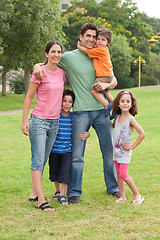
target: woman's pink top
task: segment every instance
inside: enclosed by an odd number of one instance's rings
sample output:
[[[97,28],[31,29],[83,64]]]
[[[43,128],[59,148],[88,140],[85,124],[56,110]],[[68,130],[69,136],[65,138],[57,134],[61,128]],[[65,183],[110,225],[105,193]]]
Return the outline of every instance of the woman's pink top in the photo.
[[[32,112],[32,114],[38,117],[48,119],[59,119],[63,92],[64,88],[65,78],[64,72],[61,68],[57,67],[56,66],[56,71],[54,72],[49,71],[45,66],[42,66],[47,75],[46,76],[43,72],[43,78],[44,80],[42,81],[36,78],[34,74],[32,74],[31,82],[38,83],[39,85],[36,91],[37,99],[37,103],[34,108]]]

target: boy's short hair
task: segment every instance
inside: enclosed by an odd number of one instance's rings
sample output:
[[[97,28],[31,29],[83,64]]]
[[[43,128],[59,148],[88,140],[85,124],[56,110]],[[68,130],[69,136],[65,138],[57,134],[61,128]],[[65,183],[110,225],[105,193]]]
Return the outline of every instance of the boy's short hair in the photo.
[[[108,47],[109,45],[112,41],[113,37],[112,39],[112,32],[104,26],[102,28],[98,30],[97,35],[98,38],[98,35],[102,35],[103,36],[107,39],[108,43]]]
[[[98,29],[96,25],[92,23],[88,22],[86,23],[85,24],[81,26],[80,33],[82,36],[84,35],[87,30],[95,30],[97,34]]]
[[[67,96],[71,96],[72,97],[73,105],[75,100],[75,95],[73,91],[69,89],[65,89],[63,92],[63,99],[65,95],[66,96],[67,94]]]

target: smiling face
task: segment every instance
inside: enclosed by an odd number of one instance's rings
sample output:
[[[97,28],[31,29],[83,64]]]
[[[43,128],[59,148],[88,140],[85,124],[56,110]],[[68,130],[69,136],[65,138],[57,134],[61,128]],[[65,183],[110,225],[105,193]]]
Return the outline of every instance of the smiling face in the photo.
[[[129,111],[132,106],[132,102],[131,97],[129,94],[123,94],[120,98],[118,107],[122,110],[121,111],[125,112]]]
[[[62,115],[66,116],[70,115],[69,114],[70,109],[73,107],[73,101],[72,96],[68,95],[65,95],[62,100],[62,107],[61,111]]]
[[[83,37],[80,33],[80,39],[83,46],[84,47],[91,49],[95,45],[96,41],[96,30],[92,30],[88,29],[84,34]]]
[[[97,47],[104,47],[108,45],[108,41],[105,36],[101,35],[98,35],[96,45],[97,43]]]
[[[62,52],[61,46],[56,44],[54,44],[50,49],[48,53],[46,51],[45,54],[46,58],[47,57],[49,65],[50,64],[56,64],[54,65],[58,64],[61,58]]]

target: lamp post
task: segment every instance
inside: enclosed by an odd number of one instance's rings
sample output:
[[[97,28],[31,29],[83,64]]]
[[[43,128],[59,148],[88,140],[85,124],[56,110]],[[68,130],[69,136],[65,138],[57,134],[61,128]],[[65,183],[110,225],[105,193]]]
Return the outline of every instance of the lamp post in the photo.
[[[153,37],[149,40],[147,40],[151,43],[150,44],[152,48],[156,43],[158,40],[156,40],[160,38],[159,34],[160,35],[160,31],[159,33],[158,32],[156,36],[151,36]]]
[[[142,86],[141,85],[141,63],[145,64],[147,62],[140,56],[132,62],[134,63],[132,64],[136,65],[138,61],[139,63],[139,80],[138,87]]]

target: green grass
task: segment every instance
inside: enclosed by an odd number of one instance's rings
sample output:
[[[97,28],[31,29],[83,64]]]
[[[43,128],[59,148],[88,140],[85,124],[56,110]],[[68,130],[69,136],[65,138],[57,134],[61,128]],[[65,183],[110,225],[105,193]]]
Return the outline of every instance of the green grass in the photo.
[[[99,152],[98,141],[95,132],[91,128],[91,136],[87,142],[87,147],[85,155],[85,161],[83,177],[83,193],[81,197],[81,203],[76,205],[63,206],[56,202],[52,201],[51,205],[57,210],[53,213],[49,212],[43,212],[34,208],[34,203],[27,201],[31,190],[30,165],[30,143],[28,138],[21,133],[21,122],[22,114],[4,115],[0,116],[0,183],[0,239],[25,240],[29,239],[48,240],[52,239],[56,240],[91,239],[123,240],[160,239],[160,210],[159,206],[160,178],[160,154],[159,156],[160,143],[159,139],[160,133],[160,109],[159,105],[160,99],[160,87],[146,87],[140,88],[129,89],[135,95],[138,100],[139,106],[139,113],[136,118],[139,123],[146,132],[146,137],[139,147],[133,151],[131,162],[128,172],[135,182],[139,190],[145,199],[144,204],[137,206],[132,206],[133,197],[130,189],[126,186],[127,201],[121,205],[114,202],[115,198],[107,194],[103,178],[103,170],[101,153]],[[43,179],[45,196],[51,198],[55,190],[52,183],[48,179],[48,164],[45,169]],[[119,90],[113,90],[112,93],[115,96]],[[138,136],[135,132],[134,139]]]
[[[17,109],[23,109],[23,105],[25,97],[25,94],[19,94],[7,93],[7,95],[5,97],[1,95],[0,96],[0,111],[14,110]],[[32,109],[36,102],[36,96],[33,100],[31,107]]]

